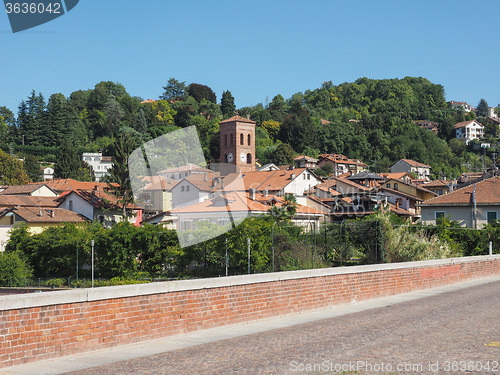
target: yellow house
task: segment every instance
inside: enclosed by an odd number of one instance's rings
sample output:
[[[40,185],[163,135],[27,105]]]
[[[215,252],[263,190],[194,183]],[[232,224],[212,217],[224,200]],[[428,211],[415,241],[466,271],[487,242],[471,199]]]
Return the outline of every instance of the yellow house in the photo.
[[[381,184],[380,191],[388,196],[388,201],[396,205],[396,207],[400,207],[409,211],[418,216],[420,216],[420,208],[418,204],[437,196],[437,194],[419,185],[416,185],[397,179],[390,178]]]
[[[85,217],[76,213],[64,209],[58,208],[28,207],[14,207],[0,210],[0,240],[1,250],[2,252],[10,236],[10,230],[18,226],[22,223],[26,223],[31,234],[37,234],[43,232],[46,228],[54,226],[59,226],[65,223],[83,224],[88,221]]]

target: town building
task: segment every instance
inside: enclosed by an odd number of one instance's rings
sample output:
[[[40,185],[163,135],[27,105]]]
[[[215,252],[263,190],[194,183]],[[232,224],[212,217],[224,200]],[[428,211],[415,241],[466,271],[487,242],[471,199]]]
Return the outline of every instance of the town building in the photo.
[[[113,167],[112,157],[108,156],[103,156],[102,153],[83,153],[82,160],[91,166],[96,181],[99,182],[104,181],[105,177],[109,174],[109,170]]]

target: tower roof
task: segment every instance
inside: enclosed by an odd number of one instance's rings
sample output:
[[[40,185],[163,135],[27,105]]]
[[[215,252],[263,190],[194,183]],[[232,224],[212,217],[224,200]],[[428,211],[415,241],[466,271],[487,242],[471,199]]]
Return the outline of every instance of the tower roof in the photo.
[[[247,118],[242,117],[238,115],[237,115],[222,121],[218,124],[221,124],[233,122],[243,122],[247,123],[256,124],[256,122],[251,120]]]

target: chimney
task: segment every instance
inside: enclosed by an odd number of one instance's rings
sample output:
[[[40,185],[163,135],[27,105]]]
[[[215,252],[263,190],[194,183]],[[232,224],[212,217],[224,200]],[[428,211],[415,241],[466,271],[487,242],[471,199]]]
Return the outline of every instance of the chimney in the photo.
[[[250,188],[249,191],[249,196],[250,200],[255,200],[256,189],[254,188]]]
[[[55,210],[51,210],[50,213],[50,217],[54,218],[55,216]]]
[[[295,173],[292,173],[290,179],[293,180],[295,179],[296,175]]]
[[[268,196],[268,189],[264,189],[263,192],[263,196],[266,197]]]

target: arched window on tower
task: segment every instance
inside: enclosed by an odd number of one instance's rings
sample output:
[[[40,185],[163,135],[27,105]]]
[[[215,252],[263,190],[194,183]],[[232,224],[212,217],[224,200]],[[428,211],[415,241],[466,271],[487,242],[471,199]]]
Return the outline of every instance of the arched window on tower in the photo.
[[[240,135],[240,145],[243,145],[244,143],[244,136],[242,132]]]
[[[226,147],[228,143],[227,142],[227,134],[225,134],[224,137],[224,144]]]
[[[252,145],[251,144],[251,138],[250,134],[248,134],[247,139],[248,146]]]
[[[233,134],[230,134],[230,145],[233,145]]]
[[[251,153],[248,153],[247,156],[247,164],[251,164],[252,162],[252,157]]]

